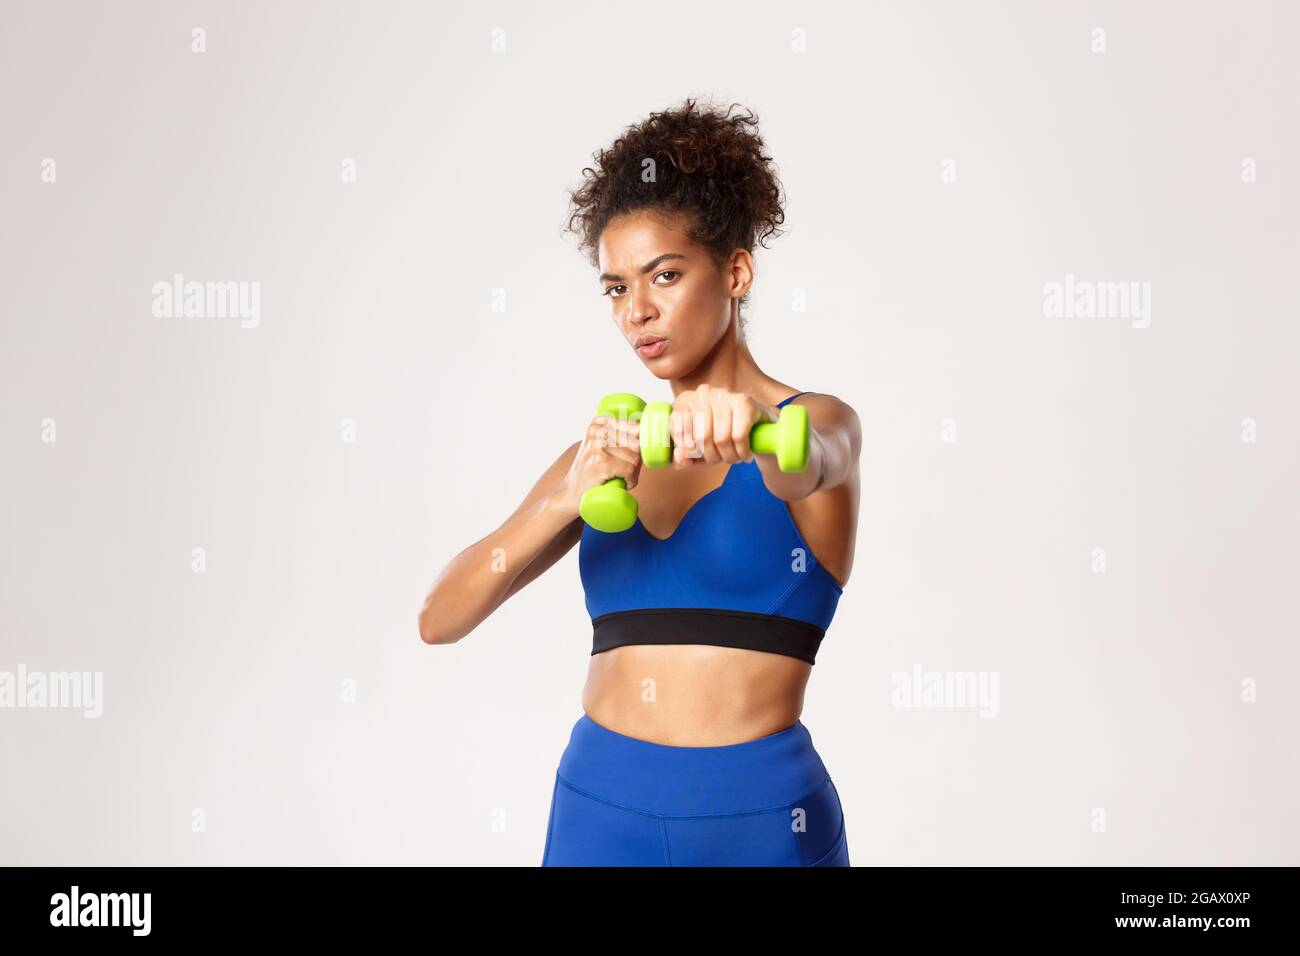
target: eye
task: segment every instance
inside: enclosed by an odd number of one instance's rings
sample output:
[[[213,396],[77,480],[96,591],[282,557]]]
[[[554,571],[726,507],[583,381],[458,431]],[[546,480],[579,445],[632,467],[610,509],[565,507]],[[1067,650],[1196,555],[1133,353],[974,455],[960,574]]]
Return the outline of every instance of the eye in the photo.
[[[600,294],[607,297],[614,298],[621,297],[621,292],[618,296],[613,294],[616,289],[624,289],[625,285],[619,284],[610,287]],[[671,276],[674,278],[680,274],[680,270],[665,270],[656,275],[655,280],[665,276]]]

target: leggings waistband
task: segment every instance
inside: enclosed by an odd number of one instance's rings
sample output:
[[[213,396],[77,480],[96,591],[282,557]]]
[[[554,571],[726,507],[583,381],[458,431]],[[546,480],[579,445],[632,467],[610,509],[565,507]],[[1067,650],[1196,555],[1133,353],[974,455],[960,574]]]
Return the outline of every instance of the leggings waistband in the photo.
[[[829,776],[807,728],[798,720],[787,728],[755,740],[722,746],[688,747],[659,744],[620,734],[594,722],[585,712],[574,724],[557,773],[567,785],[619,806],[664,816],[714,815],[765,810],[787,806],[819,790]]]

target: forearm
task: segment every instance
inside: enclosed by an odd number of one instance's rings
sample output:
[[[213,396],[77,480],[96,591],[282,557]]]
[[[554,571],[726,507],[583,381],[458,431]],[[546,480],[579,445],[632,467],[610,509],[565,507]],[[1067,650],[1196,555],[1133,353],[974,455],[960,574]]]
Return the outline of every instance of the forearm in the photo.
[[[775,454],[755,454],[754,459],[760,470],[765,484],[774,496],[787,501],[797,500],[808,496],[826,486],[828,452],[826,444],[816,430],[809,426],[809,452],[806,467],[800,472],[781,472]]]
[[[840,485],[852,479],[861,454],[861,426],[857,414],[850,406],[830,395],[814,395],[805,400],[809,410],[809,454],[807,468],[797,473],[781,473],[775,455],[756,455],[755,459],[768,489],[777,497],[787,501],[797,500]]]

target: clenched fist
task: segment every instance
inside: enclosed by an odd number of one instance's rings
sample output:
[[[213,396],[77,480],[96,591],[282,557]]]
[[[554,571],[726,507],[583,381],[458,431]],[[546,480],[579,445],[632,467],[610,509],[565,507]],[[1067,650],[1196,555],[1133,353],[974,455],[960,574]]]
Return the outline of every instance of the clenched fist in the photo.
[[[735,463],[752,461],[754,456],[749,439],[753,426],[760,423],[777,421],[779,416],[777,411],[746,394],[725,388],[703,384],[695,389],[681,392],[675,398],[670,419],[669,432],[674,446],[673,455],[674,468],[690,467],[699,464]]]

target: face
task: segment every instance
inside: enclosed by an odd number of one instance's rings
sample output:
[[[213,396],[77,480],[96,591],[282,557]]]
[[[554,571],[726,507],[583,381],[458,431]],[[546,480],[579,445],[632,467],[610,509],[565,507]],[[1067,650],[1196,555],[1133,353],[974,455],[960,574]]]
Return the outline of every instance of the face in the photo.
[[[693,242],[683,230],[683,214],[663,215],[640,210],[612,219],[602,233],[597,247],[601,289],[610,302],[611,315],[617,328],[648,369],[660,379],[682,378],[691,372],[727,332],[732,320],[733,305],[747,290],[752,280],[752,262],[747,251],[739,248],[719,270],[704,247]],[[635,348],[641,339],[657,339],[656,344]]]

